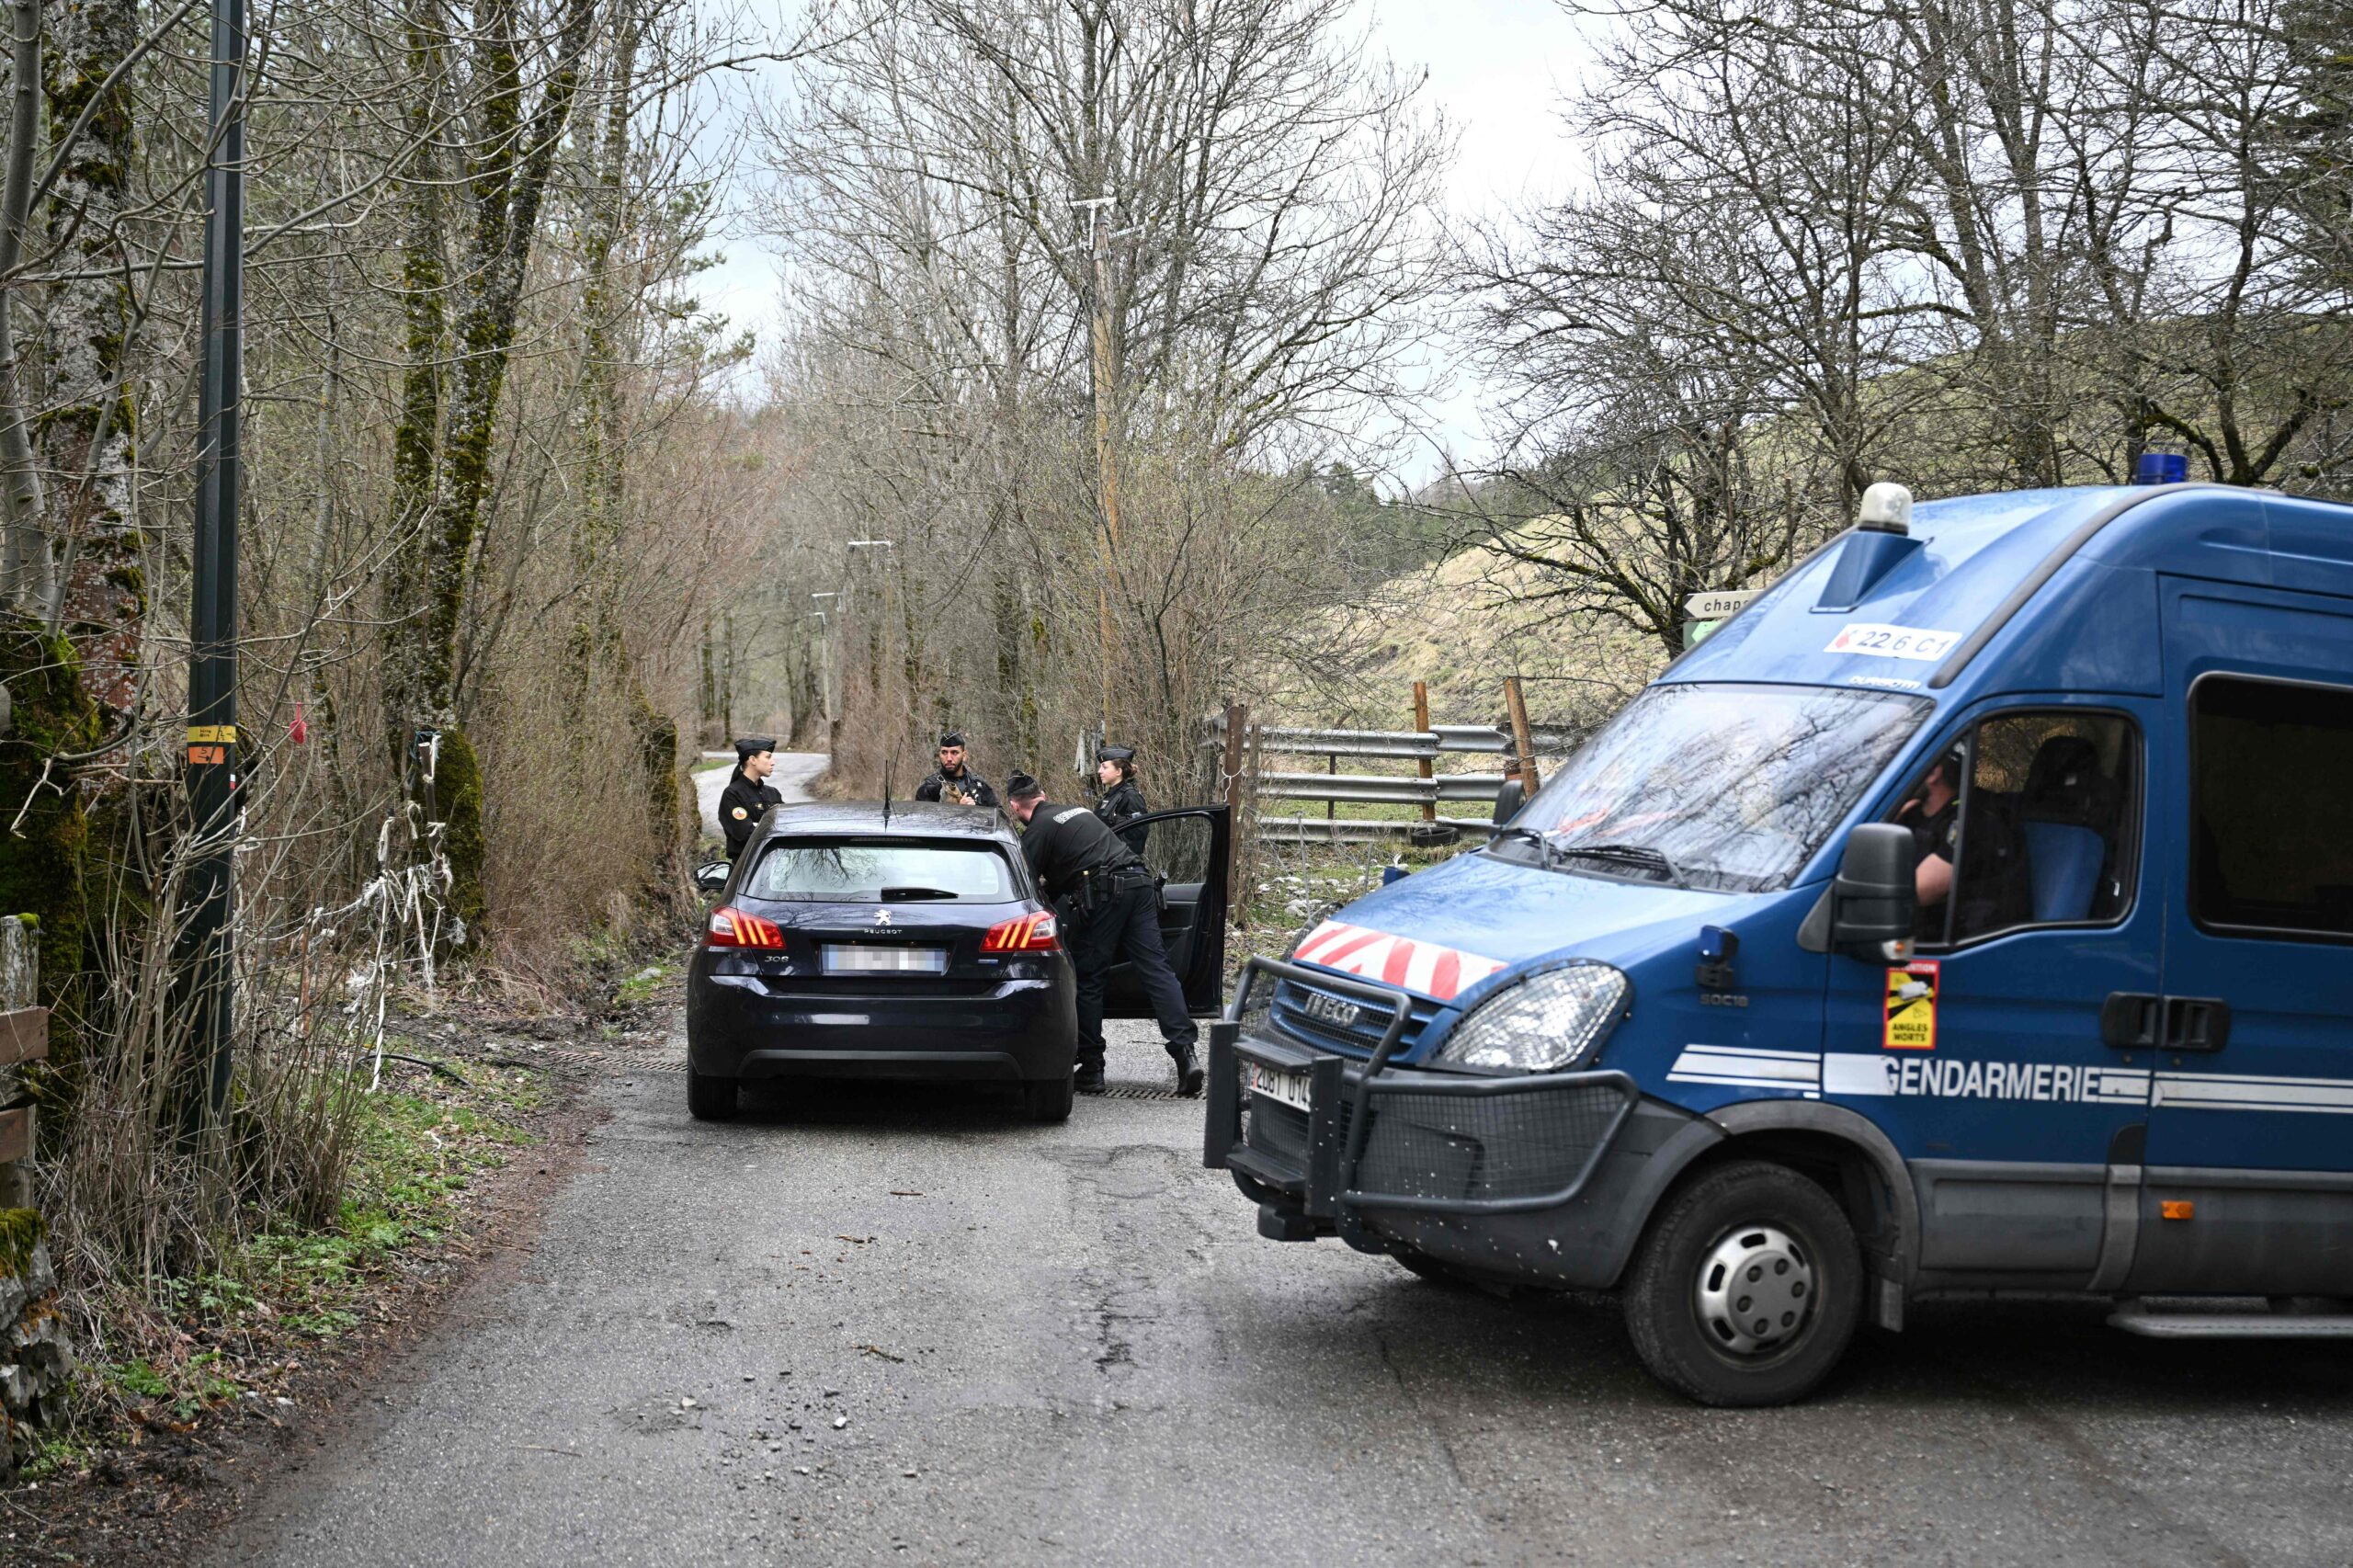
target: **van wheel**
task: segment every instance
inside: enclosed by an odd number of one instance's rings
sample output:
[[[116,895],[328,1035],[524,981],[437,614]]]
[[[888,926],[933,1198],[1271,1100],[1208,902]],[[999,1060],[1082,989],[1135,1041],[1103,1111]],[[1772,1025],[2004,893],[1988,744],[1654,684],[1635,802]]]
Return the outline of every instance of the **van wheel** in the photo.
[[[709,1121],[733,1120],[739,1109],[739,1079],[700,1074],[689,1065],[688,1072],[688,1096],[689,1112],[695,1119]]]
[[[1648,1227],[1624,1290],[1622,1304],[1630,1335],[1645,1367],[1659,1381],[1703,1404],[1739,1407],[1778,1405],[1801,1399],[1817,1385],[1843,1354],[1858,1324],[1862,1293],[1862,1262],[1853,1230],[1842,1210],[1820,1187],[1787,1166],[1743,1161],[1709,1172],[1672,1197]]]
[[[1024,1110],[1029,1119],[1042,1123],[1058,1123],[1066,1121],[1072,1113],[1074,1097],[1074,1077],[1067,1073],[1052,1079],[1028,1081],[1021,1085]]]

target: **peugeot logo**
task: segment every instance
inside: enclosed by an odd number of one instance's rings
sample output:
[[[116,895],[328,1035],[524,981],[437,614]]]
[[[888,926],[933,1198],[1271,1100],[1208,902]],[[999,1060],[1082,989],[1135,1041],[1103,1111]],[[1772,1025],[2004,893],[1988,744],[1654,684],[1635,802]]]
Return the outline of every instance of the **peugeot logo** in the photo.
[[[878,926],[888,926],[893,924],[891,913],[886,909],[881,909],[876,912],[875,922]]]
[[[1308,992],[1304,1004],[1304,1010],[1311,1018],[1333,1026],[1346,1028],[1357,1024],[1361,1009],[1355,1004],[1319,993]]]

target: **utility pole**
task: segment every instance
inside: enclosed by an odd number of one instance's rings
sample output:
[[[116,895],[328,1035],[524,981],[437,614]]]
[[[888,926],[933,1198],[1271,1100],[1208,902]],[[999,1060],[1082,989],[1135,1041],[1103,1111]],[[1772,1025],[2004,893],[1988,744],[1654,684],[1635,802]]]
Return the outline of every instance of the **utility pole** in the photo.
[[[1111,676],[1115,649],[1110,591],[1115,577],[1120,528],[1118,477],[1113,427],[1116,401],[1116,366],[1113,349],[1109,270],[1109,235],[1105,215],[1116,199],[1107,191],[1104,196],[1073,202],[1087,212],[1094,287],[1091,316],[1093,384],[1101,528],[1099,535],[1098,623],[1101,662],[1100,717],[1103,733],[1108,736],[1112,719]]]
[[[189,1092],[183,1110],[185,1130],[192,1136],[217,1119],[226,1104],[233,1062],[233,855],[237,819],[236,668],[241,389],[244,138],[242,70],[246,49],[246,0],[212,0],[210,102],[193,553],[188,727],[186,741],[194,846],[186,886],[187,918],[176,944],[176,990],[191,1028]]]

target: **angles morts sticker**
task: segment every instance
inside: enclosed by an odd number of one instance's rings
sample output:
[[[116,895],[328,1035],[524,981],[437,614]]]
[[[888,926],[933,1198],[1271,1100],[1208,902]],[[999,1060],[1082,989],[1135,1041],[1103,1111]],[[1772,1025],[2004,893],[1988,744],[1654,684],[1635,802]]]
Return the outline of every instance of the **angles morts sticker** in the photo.
[[[1886,970],[1883,1047],[1890,1050],[1934,1051],[1935,1047],[1939,967],[1937,961],[1916,960]]]
[[[1319,925],[1291,954],[1293,961],[1311,963],[1447,1001],[1504,968],[1504,962],[1461,950],[1329,920]]]

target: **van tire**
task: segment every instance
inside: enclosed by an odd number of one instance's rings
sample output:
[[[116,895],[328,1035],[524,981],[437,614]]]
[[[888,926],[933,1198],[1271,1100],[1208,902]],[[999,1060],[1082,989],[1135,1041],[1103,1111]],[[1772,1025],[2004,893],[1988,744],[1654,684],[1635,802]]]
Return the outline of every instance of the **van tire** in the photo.
[[[1792,1403],[1813,1392],[1843,1355],[1860,1318],[1864,1267],[1852,1226],[1839,1205],[1819,1185],[1784,1165],[1745,1160],[1710,1170],[1672,1195],[1654,1217],[1641,1243],[1621,1297],[1626,1324],[1639,1358],[1658,1381],[1705,1405],[1758,1408]],[[1763,1296],[1733,1295],[1745,1273]]]
[[[701,1074],[689,1065],[688,1072],[688,1098],[690,1114],[695,1119],[706,1121],[724,1121],[735,1119],[739,1108],[739,1079]]]
[[[1021,1086],[1024,1111],[1029,1120],[1048,1124],[1066,1122],[1072,1113],[1074,1100],[1074,1075],[1066,1073],[1053,1079],[1025,1081]]]

